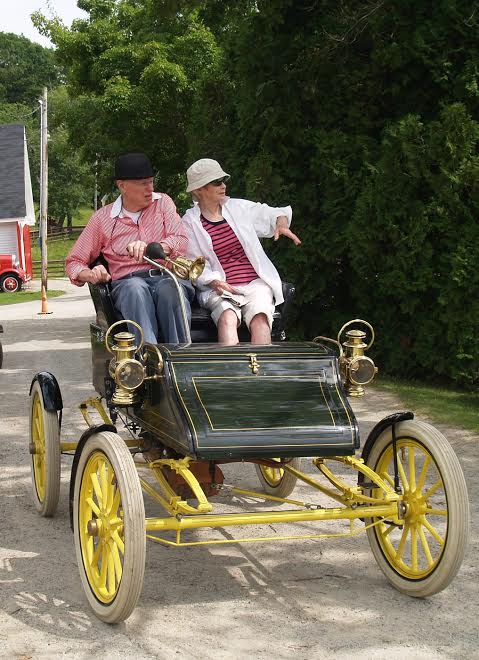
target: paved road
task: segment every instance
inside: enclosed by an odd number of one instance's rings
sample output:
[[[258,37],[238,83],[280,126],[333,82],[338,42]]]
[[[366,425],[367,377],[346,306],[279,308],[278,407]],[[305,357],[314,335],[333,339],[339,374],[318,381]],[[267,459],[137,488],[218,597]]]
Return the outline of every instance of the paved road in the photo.
[[[39,316],[40,302],[0,307],[0,321],[4,326],[5,362],[0,374],[0,622],[0,658],[193,658],[264,658],[415,659],[479,657],[477,650],[478,577],[477,474],[477,437],[454,429],[448,431],[467,475],[473,507],[473,540],[460,574],[447,590],[428,600],[413,600],[391,589],[373,561],[365,535],[349,539],[201,547],[179,550],[148,546],[144,588],[137,608],[126,623],[111,627],[100,622],[91,614],[81,587],[68,520],[68,487],[70,464],[64,461],[60,507],[54,519],[42,519],[35,513],[31,499],[28,454],[28,389],[33,374],[41,369],[53,372],[60,382],[65,406],[63,428],[65,437],[76,438],[85,427],[74,406],[92,392],[88,324],[94,313],[87,291],[65,285],[69,293],[48,303],[51,315]],[[399,408],[399,402],[374,390],[355,405],[363,434],[379,418]],[[254,488],[257,480],[250,466],[234,466],[226,470],[227,481]],[[284,532],[271,527],[270,534]],[[56,281],[50,288],[62,288]]]

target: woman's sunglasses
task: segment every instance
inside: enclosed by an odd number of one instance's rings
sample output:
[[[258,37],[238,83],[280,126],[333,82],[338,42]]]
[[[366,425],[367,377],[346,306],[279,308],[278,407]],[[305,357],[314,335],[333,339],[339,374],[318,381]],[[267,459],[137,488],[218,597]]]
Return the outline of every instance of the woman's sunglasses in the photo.
[[[210,182],[209,183],[214,186],[218,187],[222,185],[227,183],[230,177],[228,176],[227,176],[222,177],[222,178],[214,180]]]

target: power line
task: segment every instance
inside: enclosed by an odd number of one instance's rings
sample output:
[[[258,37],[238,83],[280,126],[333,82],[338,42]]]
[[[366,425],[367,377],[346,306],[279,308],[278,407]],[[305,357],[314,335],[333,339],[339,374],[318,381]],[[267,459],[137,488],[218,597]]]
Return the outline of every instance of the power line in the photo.
[[[35,108],[32,112],[12,119],[11,121],[14,122],[31,116],[37,112],[38,112],[40,108]]]

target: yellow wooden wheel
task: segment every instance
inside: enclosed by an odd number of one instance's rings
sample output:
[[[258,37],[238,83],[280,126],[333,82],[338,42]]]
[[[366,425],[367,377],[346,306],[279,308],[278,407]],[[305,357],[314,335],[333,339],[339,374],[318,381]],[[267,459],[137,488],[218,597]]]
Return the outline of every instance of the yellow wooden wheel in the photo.
[[[439,592],[447,586],[456,574],[462,562],[467,542],[469,521],[468,499],[465,481],[458,459],[445,437],[433,427],[424,423],[412,420],[399,423],[396,428],[398,468],[405,512],[403,526],[397,526],[385,519],[366,531],[374,555],[381,569],[391,583],[401,591],[413,596],[424,597]],[[394,469],[392,435],[390,427],[379,436],[369,455],[368,464],[389,484],[394,485]],[[384,493],[379,489],[373,489],[372,496],[381,497]],[[368,524],[377,520],[367,519]]]
[[[296,486],[297,478],[280,467],[275,467],[259,464],[255,464],[256,471],[262,487],[265,492],[271,495],[284,498],[290,495]],[[301,470],[301,458],[292,458],[288,464],[296,470]],[[276,458],[271,460],[280,462],[282,459]]]
[[[61,457],[59,425],[57,411],[46,410],[42,391],[39,382],[35,381],[32,386],[30,401],[30,445],[32,488],[32,493],[36,509],[41,515],[46,517],[54,515],[58,504],[60,485],[60,461]]]
[[[134,609],[141,591],[144,573],[146,540],[144,503],[138,475],[131,455],[123,440],[113,432],[101,432],[90,437],[82,449],[75,478],[73,516],[76,553],[81,577],[89,603],[98,617],[107,623],[117,623],[127,618]]]

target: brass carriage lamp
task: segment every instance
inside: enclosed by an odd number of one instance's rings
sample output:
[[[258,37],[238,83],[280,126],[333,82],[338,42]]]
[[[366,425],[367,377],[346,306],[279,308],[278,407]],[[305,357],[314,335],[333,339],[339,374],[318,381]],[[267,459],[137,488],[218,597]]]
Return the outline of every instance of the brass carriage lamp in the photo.
[[[364,386],[373,380],[378,370],[372,359],[365,355],[365,352],[372,346],[375,336],[373,327],[366,321],[359,319],[355,319],[345,324],[339,332],[337,340],[339,345],[341,336],[346,328],[353,324],[362,324],[369,328],[371,335],[371,339],[368,344],[365,342],[366,336],[366,332],[357,328],[349,330],[345,333],[347,340],[343,342],[344,352],[340,358],[340,365],[343,377],[346,383],[346,390],[349,396],[361,396],[365,393]]]
[[[136,323],[132,321],[127,321],[139,329],[141,337],[139,346],[136,345],[136,339],[134,333],[127,331],[123,331],[114,335],[112,345],[107,341],[114,327],[124,323],[124,321],[120,321],[113,324],[108,330],[105,337],[105,344],[107,349],[113,356],[109,365],[109,372],[115,383],[115,389],[112,399],[112,403],[116,405],[123,406],[133,405],[139,401],[139,396],[138,389],[145,380],[145,366],[134,357],[144,344],[143,332],[140,326]]]

